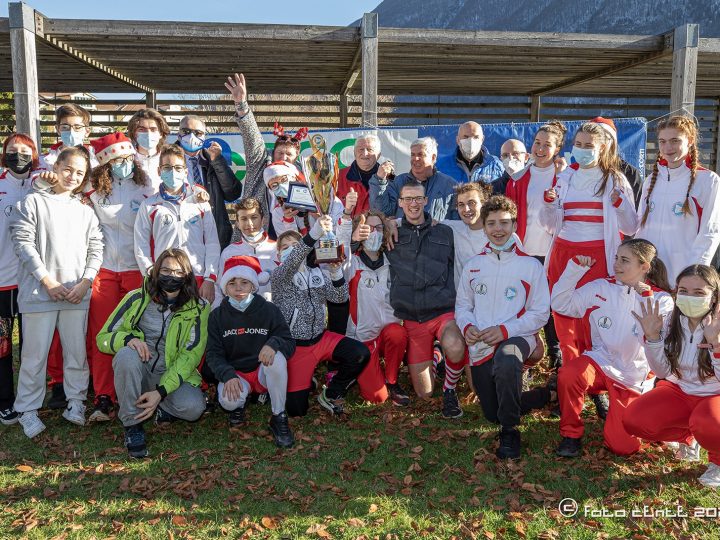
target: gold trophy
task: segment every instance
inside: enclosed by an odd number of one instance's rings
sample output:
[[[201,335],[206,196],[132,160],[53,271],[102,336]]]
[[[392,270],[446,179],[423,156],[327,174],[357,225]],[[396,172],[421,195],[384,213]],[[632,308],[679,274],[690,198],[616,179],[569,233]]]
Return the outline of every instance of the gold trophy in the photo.
[[[323,215],[329,215],[336,194],[339,171],[338,161],[337,157],[327,150],[327,143],[321,134],[314,134],[310,139],[312,153],[308,156],[301,159],[302,168],[313,200],[319,213]],[[328,232],[319,239],[315,252],[316,262],[321,263],[331,263],[343,261],[343,249],[337,238],[332,232]]]

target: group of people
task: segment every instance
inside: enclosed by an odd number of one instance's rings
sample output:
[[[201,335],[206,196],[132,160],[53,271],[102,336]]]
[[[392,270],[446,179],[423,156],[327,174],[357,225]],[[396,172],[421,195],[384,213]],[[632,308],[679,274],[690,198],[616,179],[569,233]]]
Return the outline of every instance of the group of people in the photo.
[[[298,163],[304,130],[292,135],[279,128],[273,148],[266,147],[248,102],[244,76],[235,74],[225,85],[234,101],[247,167],[244,183],[238,181],[199,117],[183,117],[174,144],[163,116],[151,108],[135,112],[126,130],[88,141],[90,114],[75,104],[62,105],[55,114],[60,142],[40,157],[31,138],[17,133],[4,140],[0,181],[0,243],[0,423],[18,423],[31,439],[46,429],[39,416],[50,377],[50,408],[63,408],[63,418],[77,425],[120,418],[130,457],[148,456],[143,422],[197,421],[208,408],[208,389],[215,387],[219,406],[227,412],[230,427],[243,425],[247,403],[270,400],[270,430],[278,447],[291,447],[295,441],[287,417],[307,415],[311,392],[331,415],[345,415],[344,398],[355,385],[363,400],[405,407],[442,387],[442,416],[451,419],[463,414],[455,389],[464,372],[486,419],[499,425],[498,459],[521,457],[520,418],[531,410],[552,406],[560,416],[559,456],[573,458],[582,452],[584,402],[590,395],[604,424],[604,442],[611,452],[624,456],[640,451],[643,441],[665,441],[681,459],[699,460],[701,447],[708,451],[709,465],[699,482],[720,487],[720,279],[711,263],[720,243],[719,177],[698,163],[698,130],[692,119],[677,115],[657,123],[658,159],[646,180],[618,155],[617,129],[611,119],[598,117],[583,123],[572,137],[572,163],[559,156],[567,136],[565,125],[554,120],[539,127],[528,151],[523,141],[508,139],[497,158],[484,145],[482,126],[472,121],[459,126],[456,153],[438,162],[437,142],[427,136],[411,143],[409,172],[396,171],[395,163],[381,160],[381,141],[372,133],[355,140],[353,163],[340,171],[336,196],[326,216],[299,208],[287,199],[293,185],[306,182]],[[317,262],[314,247],[330,232],[338,238],[344,256],[336,262]],[[552,373],[545,385],[523,390],[523,373],[547,356]],[[20,325],[20,367],[16,392],[13,384],[12,333],[16,317]],[[404,363],[413,392],[399,384]],[[94,400],[88,417],[85,406],[90,383]],[[315,370],[321,362],[328,368],[319,381]]]

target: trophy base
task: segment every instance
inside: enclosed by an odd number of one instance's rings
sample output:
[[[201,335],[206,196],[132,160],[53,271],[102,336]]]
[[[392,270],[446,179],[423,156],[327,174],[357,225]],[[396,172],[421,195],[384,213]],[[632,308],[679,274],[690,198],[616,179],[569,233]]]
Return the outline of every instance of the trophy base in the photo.
[[[333,263],[342,262],[344,259],[344,251],[342,245],[336,245],[332,246],[322,246],[315,248],[315,259],[316,263]]]

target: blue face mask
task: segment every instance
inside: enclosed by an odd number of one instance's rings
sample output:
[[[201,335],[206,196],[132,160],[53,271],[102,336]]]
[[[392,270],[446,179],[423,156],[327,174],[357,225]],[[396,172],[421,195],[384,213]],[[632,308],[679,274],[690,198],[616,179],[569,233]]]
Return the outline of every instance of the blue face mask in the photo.
[[[85,133],[82,129],[79,133],[72,130],[60,132],[60,137],[63,145],[68,147],[73,146],[82,145],[84,140]]]
[[[239,301],[228,295],[228,300],[231,306],[236,309],[240,311],[245,311],[252,301],[255,296],[251,293],[243,300]]]
[[[183,136],[178,139],[182,148],[188,152],[196,152],[202,149],[204,145],[204,139],[199,138],[192,133]]]
[[[277,197],[282,198],[286,198],[288,194],[289,186],[289,182],[285,182],[277,185],[273,191],[274,195]]]
[[[142,148],[146,150],[151,151],[155,149],[159,143],[160,139],[160,133],[156,132],[139,132],[136,136],[137,145]]]
[[[493,249],[500,251],[504,251],[509,249],[510,248],[516,243],[515,236],[514,234],[509,237],[509,238],[504,244],[499,246],[490,241],[490,243]]]
[[[133,174],[134,170],[134,162],[123,162],[120,164],[112,164],[111,167],[112,175],[116,178],[123,180],[129,178]]]
[[[161,171],[160,176],[163,183],[169,190],[174,191],[181,187],[185,183],[187,175],[186,172],[177,172],[172,169],[167,171]]]
[[[289,248],[285,248],[281,253],[280,251],[279,258],[281,263],[284,263],[293,250],[293,249],[294,248],[290,247]]]
[[[575,161],[582,167],[586,167],[595,162],[596,162],[599,156],[599,150],[594,148],[590,149],[585,149],[577,147],[573,147],[572,152],[572,156]]]

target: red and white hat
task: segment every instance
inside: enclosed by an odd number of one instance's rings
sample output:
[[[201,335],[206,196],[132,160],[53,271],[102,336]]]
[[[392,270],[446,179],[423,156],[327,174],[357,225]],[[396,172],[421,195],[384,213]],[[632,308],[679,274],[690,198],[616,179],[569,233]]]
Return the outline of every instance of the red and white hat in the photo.
[[[268,283],[271,275],[267,272],[262,270],[259,260],[255,257],[251,256],[233,256],[226,260],[220,282],[221,290],[225,293],[226,287],[230,280],[237,278],[245,279],[253,283],[256,292],[260,285],[264,285]]]
[[[298,177],[299,173],[298,169],[293,165],[284,161],[276,161],[265,168],[263,175],[266,187],[272,179],[279,176],[289,176],[291,181],[295,180]]]
[[[590,122],[598,124],[611,136],[613,140],[617,142],[617,129],[612,119],[609,119],[599,116],[590,120]]]
[[[98,161],[99,165],[103,165],[107,163],[111,160],[118,157],[128,155],[134,155],[136,152],[132,143],[122,132],[115,132],[97,139],[91,140],[90,143],[95,151],[95,155]]]

